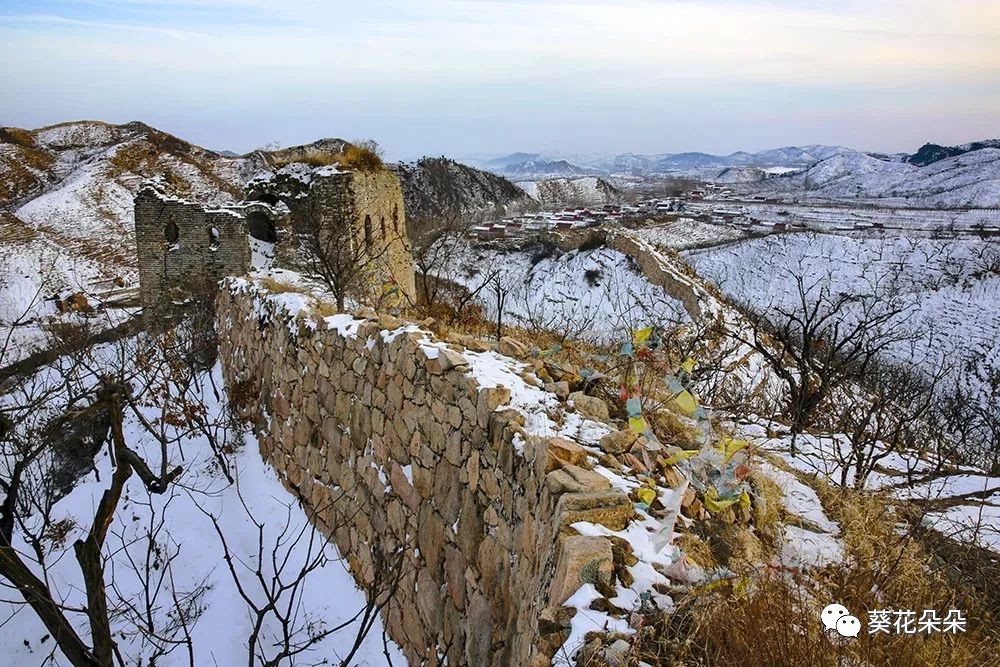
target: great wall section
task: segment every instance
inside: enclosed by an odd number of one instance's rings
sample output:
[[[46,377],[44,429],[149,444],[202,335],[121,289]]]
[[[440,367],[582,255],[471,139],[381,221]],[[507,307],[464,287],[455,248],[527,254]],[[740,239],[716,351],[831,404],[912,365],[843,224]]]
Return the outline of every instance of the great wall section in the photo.
[[[568,524],[584,520],[620,531],[634,514],[628,497],[586,466],[587,451],[569,439],[551,436],[551,424],[512,405],[510,387],[486,378],[500,367],[500,378],[519,366],[496,352],[478,353],[449,346],[415,325],[373,314],[368,319],[342,314],[324,317],[247,279],[231,279],[217,297],[217,320],[225,382],[242,417],[254,423],[261,453],[274,467],[286,486],[303,501],[316,525],[335,542],[362,588],[372,586],[379,567],[402,548],[406,566],[398,590],[384,613],[388,630],[412,664],[547,665],[569,634],[567,616],[559,608],[586,576],[610,579],[614,557],[611,539],[576,535]]]

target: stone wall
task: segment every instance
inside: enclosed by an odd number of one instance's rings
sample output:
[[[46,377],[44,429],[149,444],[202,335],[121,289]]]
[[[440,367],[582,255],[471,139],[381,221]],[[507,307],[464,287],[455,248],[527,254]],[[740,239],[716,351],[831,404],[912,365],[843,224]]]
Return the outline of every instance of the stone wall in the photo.
[[[497,666],[546,664],[568,635],[567,615],[556,610],[580,584],[580,570],[597,560],[602,577],[610,568],[611,544],[603,538],[573,536],[567,525],[578,520],[601,522],[621,530],[633,510],[629,500],[586,466],[586,452],[574,441],[530,435],[522,412],[509,407],[511,389],[475,380],[480,358],[446,346],[418,327],[387,317],[356,318],[345,313],[321,318],[307,308],[288,306],[302,295],[268,295],[254,281],[230,279],[216,300],[221,356],[227,387],[241,415],[255,423],[261,452],[292,491],[317,514],[316,524],[335,541],[361,585],[371,587],[376,562],[401,548],[407,565],[399,590],[384,615],[390,636],[402,647],[411,664]]]
[[[715,298],[705,290],[698,280],[686,273],[682,262],[671,262],[669,258],[658,252],[647,242],[624,231],[604,228],[596,228],[579,231],[546,231],[538,236],[541,241],[551,243],[564,252],[575,250],[585,245],[600,244],[627,255],[633,259],[646,279],[651,283],[660,287],[672,297],[680,302],[692,320],[698,321],[705,313],[707,304],[714,302]],[[713,313],[719,310],[714,307],[706,309]]]
[[[401,294],[412,300],[415,296],[414,266],[406,225],[402,190],[398,176],[385,169],[371,171],[341,170],[334,166],[312,168],[304,164],[294,164],[278,170],[272,177],[250,183],[250,198],[275,203],[280,201],[291,210],[290,218],[293,231],[300,234],[320,234],[320,247],[331,252],[342,251],[364,263],[370,263],[358,288],[368,293],[356,295],[366,302],[380,300],[383,295],[383,285],[393,281]],[[278,251],[281,257],[282,244],[279,240]]]
[[[366,227],[370,219],[370,235],[369,246],[384,254],[378,261],[385,276],[390,277],[409,298],[415,298],[415,284],[413,258],[405,220],[403,195],[400,181],[396,175],[385,169],[372,172],[352,172],[349,186],[353,194],[353,217],[358,240],[365,243]]]
[[[145,306],[154,307],[208,292],[224,277],[247,274],[250,267],[250,252],[244,218],[238,214],[224,210],[208,210],[197,204],[162,195],[152,188],[142,188],[135,200],[135,227],[141,298]]]

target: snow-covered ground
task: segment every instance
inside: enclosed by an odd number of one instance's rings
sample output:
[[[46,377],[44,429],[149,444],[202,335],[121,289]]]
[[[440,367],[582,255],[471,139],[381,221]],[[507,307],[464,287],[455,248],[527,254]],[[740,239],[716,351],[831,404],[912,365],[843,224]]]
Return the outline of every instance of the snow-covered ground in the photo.
[[[748,238],[748,234],[744,231],[733,226],[706,223],[689,218],[681,218],[677,221],[651,227],[646,227],[630,230],[630,233],[652,244],[656,247],[680,251],[735,241]]]
[[[125,611],[113,618],[115,638],[127,663],[144,665],[154,650],[135,630],[136,618],[145,621],[147,576],[153,584],[152,618],[161,637],[183,639],[184,631],[177,622],[177,604],[188,612],[194,665],[248,664],[248,642],[253,622],[224,559],[225,551],[210,517],[217,519],[244,591],[258,604],[263,603],[262,583],[256,579],[259,522],[263,533],[263,586],[292,581],[306,563],[318,562],[300,587],[280,595],[281,604],[294,612],[295,624],[302,629],[297,639],[349,621],[366,603],[335,547],[311,529],[305,513],[259,454],[253,435],[229,425],[219,434],[234,450],[226,457],[235,482],[230,484],[221,472],[204,435],[188,433],[171,452],[170,465],[183,465],[184,472],[165,495],[148,494],[136,475],[127,482],[124,496],[111,524],[106,544],[108,593],[112,607]],[[42,542],[51,559],[48,577],[61,602],[71,607],[86,603],[79,567],[72,555],[54,559],[77,539],[85,536],[102,493],[108,488],[112,470],[106,446],[95,459],[96,469],[83,477],[74,489],[55,504],[51,518],[70,528],[63,537]],[[19,596],[9,589],[0,603],[0,635],[4,646],[0,666],[68,665],[56,650],[50,635],[30,608],[9,602]],[[339,664],[353,643],[357,622],[327,636],[297,658],[303,662]],[[195,391],[205,407],[208,420],[226,424],[219,365],[199,376]],[[151,461],[159,461],[159,445],[131,413],[124,424],[127,443]],[[378,619],[351,665],[384,664],[382,626]],[[281,630],[273,613],[263,623],[260,645],[271,655]],[[186,648],[181,645],[155,661],[159,665],[190,664]],[[43,384],[53,381],[54,371],[43,368],[31,382]],[[85,615],[70,613],[76,628],[88,637]],[[386,648],[396,664],[406,664],[399,650],[390,640]],[[107,345],[94,351],[94,359],[111,358],[116,348]],[[151,404],[143,409],[144,417],[155,424],[160,407]],[[16,545],[25,554],[34,553],[19,535]],[[28,517],[28,525],[35,525],[39,517]],[[17,392],[3,398],[17,401]]]
[[[898,362],[928,365],[965,360],[996,366],[1000,363],[1000,244],[976,239],[939,240],[921,237],[856,237],[809,233],[767,236],[721,247],[685,253],[686,260],[703,276],[716,282],[729,297],[759,310],[792,305],[797,298],[795,278],[802,275],[810,281],[828,281],[833,293],[865,294],[874,281],[893,279],[913,311],[911,317],[899,325],[924,334],[915,348],[907,341],[888,350]]]
[[[567,331],[575,337],[604,342],[619,339],[640,322],[680,323],[688,319],[682,306],[662,289],[649,283],[625,254],[604,247],[563,253],[556,251],[546,253],[537,248],[513,251],[503,251],[484,246],[465,246],[450,270],[449,277],[472,289],[478,288],[494,268],[499,268],[502,288],[508,290],[505,306],[505,316],[524,326]],[[492,318],[495,313],[495,291],[488,285],[480,294],[480,300]]]
[[[972,542],[1000,554],[1000,477],[988,475],[974,468],[946,464],[939,470],[934,462],[911,453],[881,453],[878,467],[865,479],[865,488],[870,491],[884,493],[889,498],[901,501],[911,501],[928,508],[922,522],[949,537],[964,542]],[[852,460],[849,440],[842,434],[804,434],[796,438],[795,454],[791,454],[791,439],[787,432],[769,433],[763,424],[747,423],[738,425],[739,432],[763,451],[779,456],[795,470],[838,483],[840,479],[852,480],[855,466]],[[766,474],[784,487],[782,479],[795,478],[781,470],[777,476],[772,469]],[[786,490],[786,508],[790,503]]]
[[[38,237],[27,242],[0,244],[0,350],[0,366],[6,366],[48,346],[50,342],[49,328],[60,323],[88,324],[98,329],[116,325],[130,316],[130,311],[119,309],[102,309],[88,315],[76,314],[59,315],[53,297],[73,293],[92,294],[105,291],[109,285],[100,282],[121,275],[85,256],[79,255],[43,237]],[[92,305],[97,306],[99,301],[94,300]]]

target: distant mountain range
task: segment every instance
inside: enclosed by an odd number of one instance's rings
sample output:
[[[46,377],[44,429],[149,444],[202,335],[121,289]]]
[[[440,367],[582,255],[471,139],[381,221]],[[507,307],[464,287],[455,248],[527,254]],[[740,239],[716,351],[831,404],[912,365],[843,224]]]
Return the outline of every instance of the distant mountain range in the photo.
[[[726,155],[715,155],[699,152],[690,152],[647,155],[628,153],[609,156],[577,155],[551,155],[532,153],[518,153],[487,159],[468,159],[470,164],[515,180],[539,180],[547,178],[589,175],[604,176],[649,176],[688,173],[707,176],[727,167],[790,167],[803,168],[834,155],[850,151],[850,149],[832,146],[813,145],[798,147],[787,147],[762,151],[755,153],[737,152]]]
[[[930,143],[924,145],[914,154],[887,154],[863,153],[849,148],[825,145],[790,146],[749,153],[741,151],[722,156],[701,152],[666,153],[662,154],[572,155],[519,152],[497,157],[467,159],[470,164],[517,181],[538,180],[586,175],[593,176],[645,177],[663,175],[688,175],[711,179],[721,175],[726,182],[744,182],[761,179],[770,174],[791,170],[802,170],[837,156],[864,154],[883,161],[925,166],[940,160],[987,148],[1000,148],[1000,140],[984,140],[958,146],[942,146]]]

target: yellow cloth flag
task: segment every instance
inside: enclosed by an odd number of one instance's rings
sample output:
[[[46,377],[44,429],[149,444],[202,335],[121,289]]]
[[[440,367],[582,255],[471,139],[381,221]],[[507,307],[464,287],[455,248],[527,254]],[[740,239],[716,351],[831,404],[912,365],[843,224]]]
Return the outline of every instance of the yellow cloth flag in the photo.
[[[633,337],[633,342],[636,347],[640,346],[646,342],[650,336],[652,332],[652,327],[647,327],[635,331]]]
[[[644,434],[649,429],[643,416],[633,417],[629,418],[628,422],[630,430],[638,434]]]
[[[693,395],[686,390],[683,390],[673,398],[673,402],[677,409],[687,416],[692,417],[697,412],[698,406],[697,402]]]
[[[683,450],[662,459],[663,465],[675,465],[680,462],[689,458],[696,456],[699,452],[698,450]]]
[[[717,491],[714,487],[710,487],[705,491],[704,498],[704,506],[709,512],[716,513],[721,511],[729,507],[738,501],[739,497],[728,499],[720,499]]]
[[[689,357],[681,364],[680,368],[686,373],[690,375],[693,371],[695,367],[695,361],[693,358]]]
[[[727,437],[720,440],[720,448],[724,454],[724,461],[727,462],[738,452],[743,449],[749,447],[749,442],[745,440],[737,440]]]
[[[638,489],[636,493],[640,500],[647,505],[651,505],[653,501],[658,497],[655,491],[649,488],[644,487]]]

